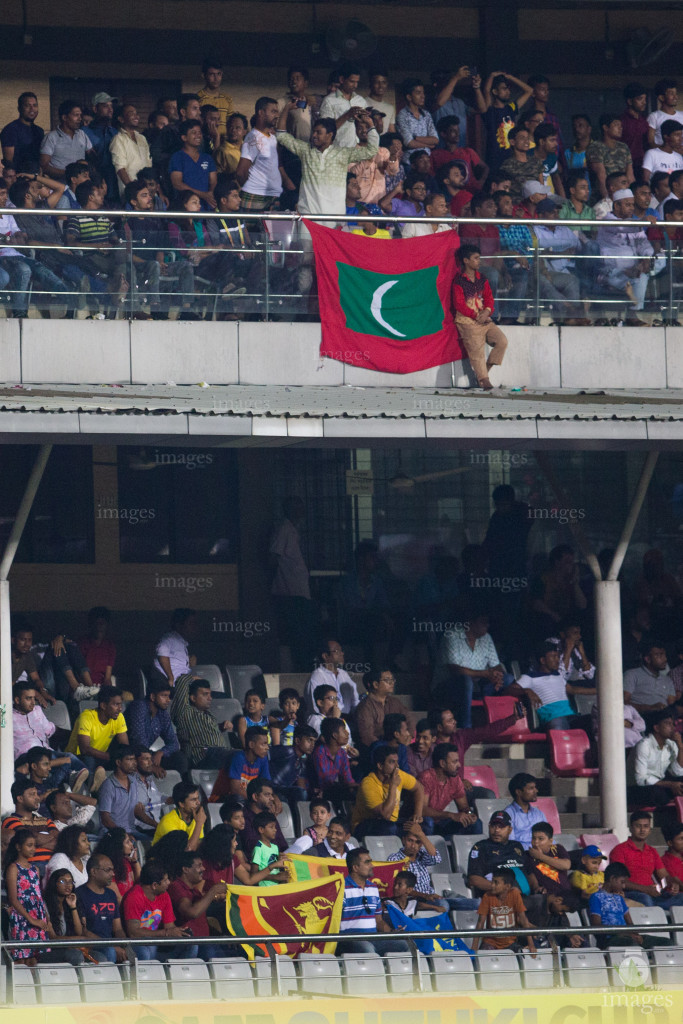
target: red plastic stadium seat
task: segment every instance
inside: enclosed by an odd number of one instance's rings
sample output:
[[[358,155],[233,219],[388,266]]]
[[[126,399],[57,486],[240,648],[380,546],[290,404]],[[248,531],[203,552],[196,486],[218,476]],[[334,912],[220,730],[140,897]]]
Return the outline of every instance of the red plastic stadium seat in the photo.
[[[548,737],[550,745],[551,767],[553,774],[560,777],[594,777],[598,775],[600,769],[586,765],[590,752],[590,741],[585,731],[580,729],[569,729],[567,730],[549,730]]]
[[[484,766],[464,766],[464,778],[468,780],[472,785],[486,788],[494,792],[496,798],[500,798],[500,796],[497,779],[493,770],[489,765]]]
[[[555,834],[560,834],[562,830],[559,813],[555,800],[551,797],[539,797],[535,803],[538,810],[542,812],[546,820],[551,826]]]
[[[581,847],[586,848],[587,846],[594,845],[600,849],[608,860],[611,852],[620,842],[619,837],[611,833],[603,834],[581,834],[579,840]]]
[[[524,743],[534,741],[545,741],[547,736],[544,732],[534,733],[530,731],[526,716],[515,721],[513,725],[491,738],[497,742]],[[491,724],[512,715],[516,704],[518,703],[517,698],[510,696],[499,696],[495,697],[484,697],[484,704],[488,723]]]
[[[675,803],[679,821],[683,823],[683,797],[675,797]]]

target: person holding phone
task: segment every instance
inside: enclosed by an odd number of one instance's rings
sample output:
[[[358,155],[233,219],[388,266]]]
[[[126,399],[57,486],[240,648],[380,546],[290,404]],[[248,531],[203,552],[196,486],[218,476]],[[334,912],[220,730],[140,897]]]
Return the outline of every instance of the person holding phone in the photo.
[[[300,65],[294,65],[288,69],[287,75],[288,85],[287,93],[278,99],[278,106],[280,113],[294,101],[295,105],[288,110],[286,130],[295,138],[309,143],[313,126],[316,122],[321,101],[321,97],[309,93],[309,74],[307,68]]]
[[[458,116],[461,129],[460,141],[462,146],[468,147],[467,128],[467,115],[472,110],[477,113],[484,114],[487,108],[481,87],[481,79],[476,66],[464,64],[448,76],[444,75],[436,87],[433,113],[435,122],[446,116]],[[464,97],[473,98],[473,105],[468,103]]]

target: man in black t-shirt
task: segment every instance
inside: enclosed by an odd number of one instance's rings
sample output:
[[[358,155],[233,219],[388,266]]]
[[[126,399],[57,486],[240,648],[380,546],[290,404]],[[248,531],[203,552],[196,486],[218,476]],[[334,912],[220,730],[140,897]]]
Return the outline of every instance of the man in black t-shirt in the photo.
[[[508,812],[498,811],[491,816],[488,827],[489,837],[476,843],[471,849],[468,862],[467,877],[468,884],[473,890],[475,896],[481,896],[491,889],[491,876],[493,871],[503,868],[508,868],[513,871],[518,886],[524,897],[528,897],[532,888],[536,888],[534,882],[530,883],[525,871],[525,851],[520,843],[511,841],[512,822]]]
[[[95,939],[110,939],[125,942],[125,935],[122,925],[117,897],[111,886],[114,876],[114,868],[111,859],[102,854],[93,854],[87,864],[88,882],[77,889],[78,909],[81,919],[84,938]],[[97,959],[114,963],[123,963],[127,959],[124,948],[113,945],[108,947],[98,947],[91,952]]]
[[[532,95],[532,88],[513,76],[500,72],[491,72],[483,87],[483,95],[487,108],[482,117],[486,133],[486,161],[491,171],[497,170],[505,159],[510,155],[507,134],[514,125],[518,112]],[[511,101],[511,83],[522,91],[516,102]]]

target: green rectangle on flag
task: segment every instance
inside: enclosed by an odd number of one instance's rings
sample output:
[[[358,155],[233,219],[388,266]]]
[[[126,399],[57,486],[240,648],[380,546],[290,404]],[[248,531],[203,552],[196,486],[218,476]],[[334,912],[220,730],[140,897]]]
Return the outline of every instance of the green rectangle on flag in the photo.
[[[355,332],[378,337],[411,340],[437,333],[443,328],[444,310],[437,290],[438,266],[397,274],[383,274],[337,261],[340,303],[346,319],[346,327]]]

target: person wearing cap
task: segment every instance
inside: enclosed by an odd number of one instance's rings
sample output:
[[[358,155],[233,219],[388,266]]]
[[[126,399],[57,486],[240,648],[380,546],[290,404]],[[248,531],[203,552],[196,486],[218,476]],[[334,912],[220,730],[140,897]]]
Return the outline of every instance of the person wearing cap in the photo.
[[[552,195],[551,190],[545,183],[540,182],[536,179],[531,179],[524,182],[522,186],[522,197],[521,202],[513,206],[513,216],[522,219],[537,219],[538,215],[537,210],[537,205],[544,199],[548,198]]]
[[[674,713],[671,708],[664,708],[652,714],[649,718],[647,734],[630,750],[627,764],[628,798],[632,806],[665,806],[673,797],[683,796],[683,741],[680,734],[675,728]]]
[[[576,694],[595,694],[595,688],[568,683],[559,672],[560,652],[555,644],[546,642],[541,645],[536,653],[537,669],[524,674],[508,687],[507,694],[524,698],[535,708],[540,726],[550,729],[571,728],[578,716],[569,702],[569,696]]]
[[[645,113],[647,106],[647,90],[640,82],[629,82],[622,92],[627,105],[621,115],[622,129],[622,140],[628,147],[631,154],[634,171],[639,172],[647,148],[648,122]]]
[[[582,900],[587,902],[591,895],[596,892],[602,887],[604,880],[603,862],[606,858],[602,851],[595,845],[591,844],[584,848],[580,858],[582,867],[574,870],[571,876],[572,887],[578,891]]]
[[[586,152],[586,160],[591,176],[591,183],[596,193],[605,199],[607,195],[606,178],[608,174],[618,172],[625,173],[629,185],[634,179],[633,165],[629,148],[621,141],[622,129],[621,119],[616,115],[607,113],[600,116],[599,123],[602,139],[591,143]]]
[[[528,896],[535,887],[535,880],[531,883],[525,872],[526,855],[521,844],[511,840],[512,828],[512,821],[507,811],[495,811],[488,821],[488,838],[480,840],[471,848],[467,868],[467,884],[473,891],[475,896],[482,896],[491,890],[491,878],[493,871],[502,868],[508,868],[514,872],[516,883],[523,895]]]
[[[634,197],[630,188],[617,190],[613,196],[613,212],[606,215],[598,230],[597,239],[604,262],[604,267],[598,278],[599,282],[627,296],[636,310],[643,310],[649,277],[650,259],[655,252],[647,236],[646,229],[641,222],[635,222],[633,227],[622,227],[610,224],[611,221],[632,219],[634,211]],[[628,326],[644,326],[643,321],[631,313],[625,321]]]
[[[574,271],[574,261],[566,257],[574,254],[580,246],[577,235],[568,227],[556,223],[549,225],[538,224],[533,228],[540,249],[549,253],[564,253],[558,258],[541,258],[539,283],[541,298],[549,300],[553,303],[553,314],[555,322],[573,326],[587,326],[592,322],[586,317],[578,316],[583,310],[580,300],[580,282]],[[558,203],[562,203],[562,197],[555,195],[541,200],[536,207],[537,217],[558,221],[559,209]]]
[[[538,798],[538,787],[535,777],[525,772],[518,772],[509,782],[508,789],[513,801],[505,809],[511,820],[513,828],[511,839],[519,843],[527,850],[531,847],[532,839],[532,829],[534,825],[546,822],[545,816],[538,808],[533,806]]]

